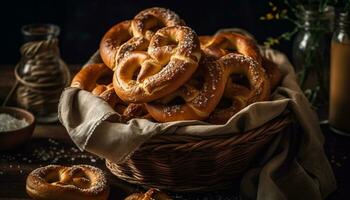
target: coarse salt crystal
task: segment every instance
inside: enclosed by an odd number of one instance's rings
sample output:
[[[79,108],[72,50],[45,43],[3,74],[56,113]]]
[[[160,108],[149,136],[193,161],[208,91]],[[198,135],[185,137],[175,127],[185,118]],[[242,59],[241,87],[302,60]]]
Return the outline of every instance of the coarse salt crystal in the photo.
[[[22,128],[28,125],[28,122],[24,119],[18,119],[8,114],[4,113],[0,113],[0,132],[10,131]]]

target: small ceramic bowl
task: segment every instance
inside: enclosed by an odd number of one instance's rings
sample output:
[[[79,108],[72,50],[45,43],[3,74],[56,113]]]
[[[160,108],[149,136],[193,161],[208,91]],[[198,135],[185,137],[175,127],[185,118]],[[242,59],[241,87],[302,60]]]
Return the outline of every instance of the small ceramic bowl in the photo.
[[[0,113],[5,113],[10,115],[18,119],[25,119],[28,124],[28,125],[19,129],[12,130],[10,131],[0,132],[0,151],[12,149],[21,145],[28,141],[31,137],[33,133],[35,125],[35,118],[33,114],[26,110],[20,108],[12,107],[0,107]]]

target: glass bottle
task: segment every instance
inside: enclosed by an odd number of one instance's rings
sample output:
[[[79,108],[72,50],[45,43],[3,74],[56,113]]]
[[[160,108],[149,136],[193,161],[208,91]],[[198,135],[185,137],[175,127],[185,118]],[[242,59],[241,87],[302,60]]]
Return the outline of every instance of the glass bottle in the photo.
[[[58,26],[51,24],[32,24],[21,27],[25,42],[20,49],[21,54],[21,58],[15,69],[15,73],[18,85],[16,91],[17,105],[30,111],[35,115],[38,122],[53,122],[57,121],[57,108],[60,95],[64,87],[68,86],[70,79],[70,74],[66,64],[61,58],[58,43],[58,38],[60,31]]]
[[[323,107],[328,103],[329,85],[329,65],[330,45],[334,24],[334,8],[329,6],[321,11],[312,8],[303,10],[298,14],[299,30],[293,42],[293,61],[296,69],[299,85],[312,104],[317,108]]]
[[[339,14],[337,28],[333,35],[331,46],[331,66],[330,89],[330,103],[329,122],[332,128],[335,132],[340,133],[346,134],[350,137],[350,94],[348,90],[350,85],[350,16],[348,12],[344,12]]]

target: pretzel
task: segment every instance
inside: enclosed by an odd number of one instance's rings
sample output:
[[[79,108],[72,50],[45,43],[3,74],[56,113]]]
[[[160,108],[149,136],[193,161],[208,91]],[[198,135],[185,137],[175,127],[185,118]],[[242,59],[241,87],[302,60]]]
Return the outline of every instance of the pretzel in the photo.
[[[104,173],[99,169],[95,167],[87,165],[75,165],[71,167],[67,167],[58,165],[47,165],[49,166],[38,168],[36,169],[29,174],[26,181],[26,190],[29,196],[35,199],[42,200],[54,199],[69,200],[81,199],[88,200],[107,200],[109,193],[109,187]]]
[[[172,27],[166,27],[158,30],[152,38],[147,52],[142,52],[138,51],[132,52],[118,64],[118,66],[114,74],[113,81],[114,88],[118,96],[126,102],[141,103],[149,102],[153,100],[158,99],[173,92],[186,82],[196,70],[201,56],[198,37],[193,30],[188,27],[182,26],[174,26]]]
[[[258,47],[255,44],[253,37],[248,33],[236,33],[228,30],[224,31],[218,33],[213,36],[199,36],[200,43],[203,50],[208,54],[218,58],[228,54],[228,53],[236,51],[244,55],[249,56],[261,63],[265,70],[270,80],[271,86],[271,92],[277,87],[281,80],[282,76],[280,71],[278,67],[275,63],[268,59],[259,55]]]
[[[147,191],[148,192],[142,193],[143,192],[134,193],[125,198],[125,200],[171,200],[171,198],[166,194],[157,189],[153,188],[152,188]]]
[[[115,110],[121,115],[121,122],[126,122],[132,119],[136,118],[147,119],[151,121],[153,120],[152,116],[148,113],[147,109],[146,109],[144,104],[139,104],[131,103],[127,105],[123,105],[121,104],[116,106]]]
[[[100,54],[103,61],[108,67],[114,70],[122,58],[124,58],[129,52],[133,51],[142,50],[146,50],[152,37],[157,30],[163,27],[166,27],[178,25],[183,25],[184,23],[178,16],[176,13],[164,8],[154,7],[145,10],[136,15],[134,19],[121,22],[115,25],[110,29],[107,32],[103,37],[100,43]]]
[[[210,39],[210,36],[202,37],[201,42],[201,47],[206,54],[211,55],[217,58],[219,58],[230,53],[239,53],[252,58],[256,60],[260,64],[262,63],[262,59],[259,50],[257,46],[253,40],[243,35],[238,33],[228,32],[219,32]]]
[[[212,111],[213,111],[220,100],[225,88],[226,79],[224,77],[224,69],[212,58],[203,56],[205,57],[201,61],[197,71],[187,83],[175,92],[158,101],[147,103],[146,107],[151,116],[159,122],[165,122],[183,120],[202,120],[207,118]],[[171,102],[178,97],[182,98],[182,102],[174,102],[173,106]]]
[[[147,39],[147,40],[151,40],[156,31],[164,27],[168,27],[181,25],[185,25],[184,21],[180,19],[180,17],[174,12],[168,9],[163,8],[159,7],[153,7],[142,11],[135,16],[132,22],[132,30],[135,37],[143,37]]]
[[[131,29],[130,30],[131,25],[131,21],[127,20],[119,23],[110,28],[103,37],[100,43],[100,55],[103,61],[109,68],[113,70],[115,68],[116,64],[116,57],[120,46],[133,37],[133,35]]]
[[[222,57],[217,61],[225,68],[225,72],[227,79],[226,85],[223,97],[219,103],[219,104],[211,114],[207,121],[214,124],[222,124],[227,122],[232,116],[245,107],[255,102],[268,100],[270,95],[270,82],[264,70],[257,61],[250,57],[245,56],[240,54],[231,53]],[[231,76],[231,75],[235,74],[241,74],[246,77],[248,81],[249,87],[245,87],[238,84],[233,83]]]
[[[122,101],[116,94],[114,90],[113,85],[111,82],[110,84],[106,86],[107,85],[97,85],[96,88],[93,89],[91,93],[96,96],[100,97],[101,98],[105,101],[112,107],[114,108],[118,103],[122,103]]]
[[[122,101],[116,96],[112,83],[111,85],[113,73],[106,65],[99,63],[101,64],[90,64],[84,67],[76,74],[71,83],[71,87],[76,87],[88,91],[97,96],[98,96],[107,102],[113,108],[116,104],[116,103]]]
[[[77,87],[88,91],[92,93],[92,94],[101,98],[109,104],[121,117],[121,122],[125,122],[133,118],[143,118],[151,120],[152,119],[145,108],[143,104],[128,104],[124,102],[116,95],[112,82],[112,78],[113,72],[107,67],[103,64],[90,64],[81,69],[76,75],[73,79],[72,84],[71,82],[71,87]],[[98,84],[100,79],[104,79],[105,84]]]
[[[91,64],[87,65],[80,70],[73,78],[71,83],[71,87],[76,87],[81,89],[86,90],[91,92],[98,84],[98,82],[103,82],[106,77],[113,74],[113,72],[107,67],[102,63],[98,63],[100,64]]]
[[[280,70],[276,63],[265,57],[262,57],[262,65],[270,81],[270,84],[271,92],[275,90],[280,83],[282,78],[282,75]],[[232,81],[230,88],[235,87],[234,92],[245,92],[243,91],[248,89],[247,88],[239,84],[237,85],[233,85],[233,83],[242,82],[242,77],[240,76],[233,77],[232,75],[231,79]]]

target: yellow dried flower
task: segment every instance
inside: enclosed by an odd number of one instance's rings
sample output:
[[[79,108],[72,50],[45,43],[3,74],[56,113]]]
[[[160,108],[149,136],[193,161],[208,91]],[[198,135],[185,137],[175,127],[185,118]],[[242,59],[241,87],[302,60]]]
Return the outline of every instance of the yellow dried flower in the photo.
[[[276,19],[279,19],[280,17],[279,13],[278,12],[275,16]]]
[[[268,13],[267,15],[266,13],[266,18],[267,20],[271,20],[274,19],[274,15],[272,13]]]

